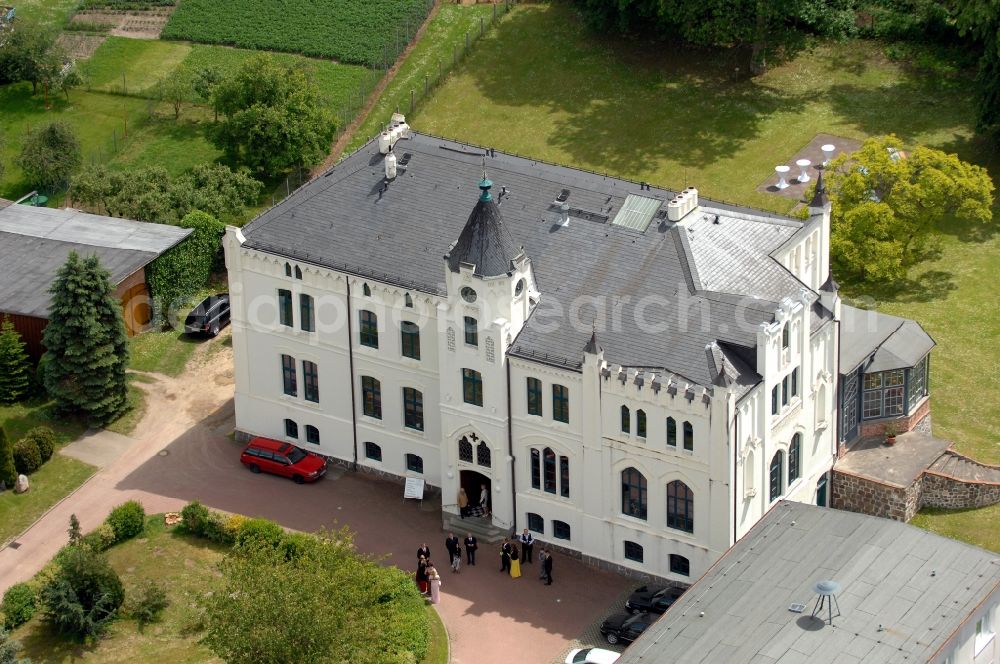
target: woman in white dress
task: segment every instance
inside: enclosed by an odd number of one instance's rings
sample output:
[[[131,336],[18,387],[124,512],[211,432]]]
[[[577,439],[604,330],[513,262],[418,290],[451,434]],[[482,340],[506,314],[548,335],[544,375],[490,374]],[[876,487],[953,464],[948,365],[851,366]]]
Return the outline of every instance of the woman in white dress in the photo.
[[[426,571],[429,579],[431,596],[430,600],[433,605],[439,603],[440,597],[441,578],[435,567],[431,564],[429,564]]]

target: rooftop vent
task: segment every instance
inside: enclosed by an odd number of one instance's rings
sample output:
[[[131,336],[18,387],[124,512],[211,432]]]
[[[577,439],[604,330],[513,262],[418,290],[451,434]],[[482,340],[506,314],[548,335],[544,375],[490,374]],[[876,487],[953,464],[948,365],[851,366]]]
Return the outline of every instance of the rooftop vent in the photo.
[[[692,186],[684,190],[668,202],[667,208],[668,216],[668,220],[677,222],[698,206],[698,190]]]
[[[565,203],[568,199],[571,193],[570,189],[562,189],[560,193],[555,200],[555,204],[560,204]]]
[[[814,590],[818,596],[812,612],[811,617],[815,618],[818,616],[821,621],[823,621],[821,614],[825,604],[828,611],[828,623],[832,625],[832,621],[834,617],[834,608],[836,608],[836,617],[841,615],[838,603],[836,599],[836,594],[841,590],[841,586],[838,582],[831,580],[823,580],[814,584]]]
[[[402,114],[394,113],[391,118],[390,124],[380,133],[378,141],[379,150],[381,154],[387,154],[399,139],[404,138],[410,138],[411,133],[410,128]]]

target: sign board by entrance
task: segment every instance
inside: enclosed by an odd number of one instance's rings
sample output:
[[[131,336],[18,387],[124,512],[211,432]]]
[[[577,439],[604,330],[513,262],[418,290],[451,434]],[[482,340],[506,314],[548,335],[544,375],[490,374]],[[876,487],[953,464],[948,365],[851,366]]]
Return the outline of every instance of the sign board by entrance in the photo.
[[[423,500],[424,486],[425,482],[423,479],[410,477],[406,479],[404,491],[404,500],[410,498],[419,500]]]

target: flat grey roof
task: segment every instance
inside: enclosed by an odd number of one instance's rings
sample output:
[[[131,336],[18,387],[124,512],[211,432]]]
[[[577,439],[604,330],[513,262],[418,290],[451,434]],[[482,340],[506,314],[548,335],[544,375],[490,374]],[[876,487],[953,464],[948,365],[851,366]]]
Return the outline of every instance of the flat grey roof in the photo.
[[[700,385],[710,386],[716,373],[706,357],[705,346],[718,340],[729,364],[745,368],[734,383],[744,389],[760,380],[754,371],[757,325],[772,321],[777,304],[784,297],[800,297],[804,287],[768,255],[802,225],[800,221],[742,207],[701,200],[701,207],[678,224],[667,221],[665,203],[644,232],[611,224],[630,194],[668,202],[673,192],[618,179],[415,133],[394,146],[400,165],[397,178],[383,191],[383,159],[373,141],[244,227],[245,247],[301,260],[410,289],[444,295],[445,254],[458,238],[478,199],[484,161],[504,223],[517,247],[525,247],[542,297],[510,350],[511,355],[578,371],[596,317],[598,337],[608,362],[675,373]],[[555,200],[566,188],[569,226],[561,226],[561,202]],[[589,298],[597,298],[604,308],[599,317]],[[641,317],[650,324],[644,329],[634,321]],[[726,236],[725,247],[709,247]],[[650,296],[656,302],[641,309]]]
[[[619,664],[819,663],[904,663],[927,662],[984,600],[1000,592],[1000,558],[997,554],[896,521],[783,500],[776,505],[623,654]],[[837,598],[841,615],[833,618],[832,626],[809,618],[817,597],[812,585],[821,580],[835,580],[842,586]],[[806,604],[804,614],[789,611],[790,604]]]
[[[919,324],[914,321],[886,314],[873,310],[863,310],[844,304],[841,312],[840,373],[849,374],[868,358],[874,356],[871,364],[865,367],[866,373],[911,367],[918,363],[935,345],[934,341]]]
[[[18,205],[0,209],[0,312],[47,318],[50,301],[49,288],[72,250],[83,256],[96,255],[111,274],[112,283],[117,285],[190,234],[191,230],[167,225],[133,221],[88,214],[70,210],[59,210]]]

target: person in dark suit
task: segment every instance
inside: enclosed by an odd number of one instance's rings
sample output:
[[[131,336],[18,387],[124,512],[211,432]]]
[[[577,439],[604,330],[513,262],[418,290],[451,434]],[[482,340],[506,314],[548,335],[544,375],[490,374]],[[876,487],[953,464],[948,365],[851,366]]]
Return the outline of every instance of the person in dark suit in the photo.
[[[467,559],[467,563],[473,567],[475,564],[475,554],[478,547],[477,540],[470,531],[464,541]]]
[[[545,555],[543,565],[545,585],[552,585],[552,573],[553,559],[552,554],[547,548],[544,552]]]
[[[449,556],[449,562],[451,565],[453,571],[457,571],[455,564],[455,558],[459,555],[460,549],[460,541],[453,533],[449,533],[445,543]]]
[[[419,549],[418,547],[417,553],[418,562],[421,556],[430,561],[430,550],[426,543],[423,543]]]
[[[509,572],[511,563],[511,559],[512,549],[511,545],[505,537],[502,542],[500,550],[501,554],[501,563],[500,572]]]
[[[520,560],[522,564],[526,562],[533,565],[533,557],[532,553],[534,541],[533,537],[526,527],[519,537],[521,544],[521,558]]]

